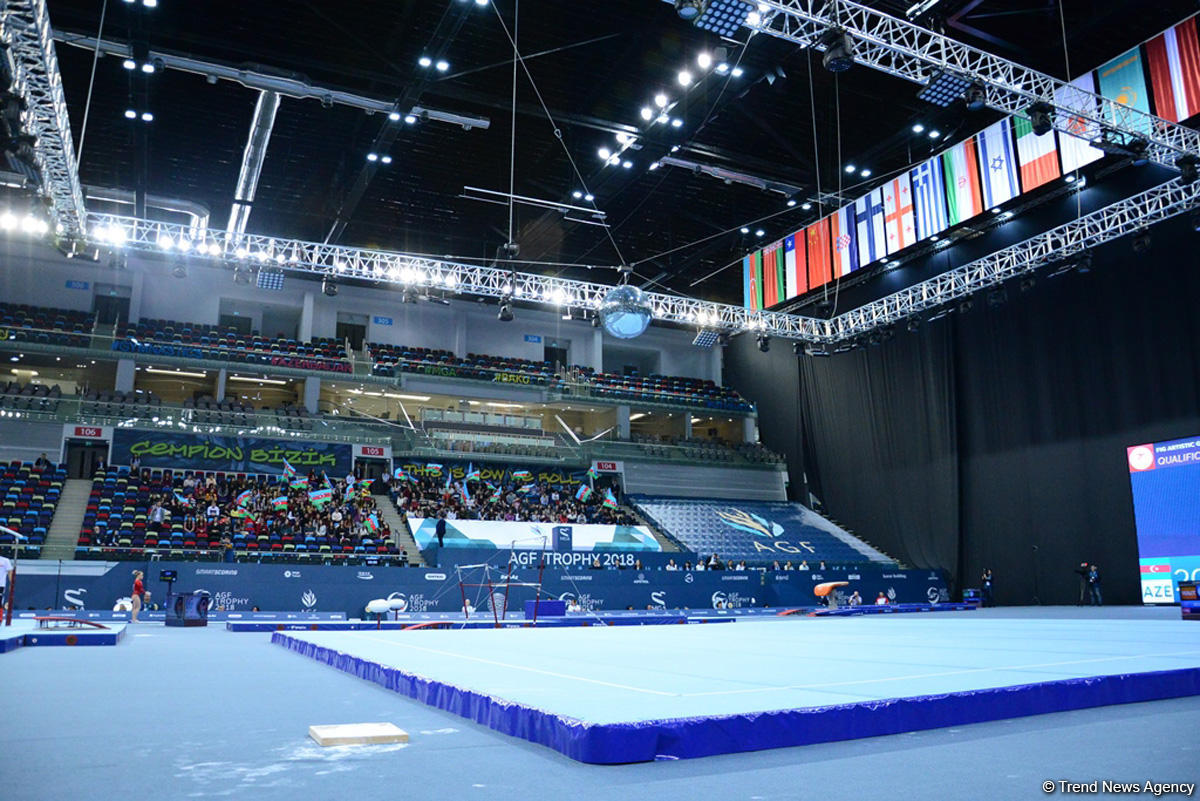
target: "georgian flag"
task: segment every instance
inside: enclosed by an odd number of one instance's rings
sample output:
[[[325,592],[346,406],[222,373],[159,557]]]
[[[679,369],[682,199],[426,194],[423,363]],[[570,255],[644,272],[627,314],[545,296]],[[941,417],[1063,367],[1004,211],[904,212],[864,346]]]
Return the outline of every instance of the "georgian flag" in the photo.
[[[834,265],[835,277],[840,278],[860,268],[854,206],[848,205],[838,210],[831,218],[834,253]]]
[[[991,209],[1001,205],[1020,194],[1010,119],[1006,118],[993,124],[976,136],[983,179],[982,185],[985,208]]]
[[[854,208],[860,266],[866,266],[885,256],[886,242],[884,228],[884,210],[882,192],[877,188],[855,201]]]
[[[893,254],[916,242],[916,237],[910,177],[906,171],[882,186],[884,209],[884,224],[888,256]]]
[[[917,238],[924,239],[940,233],[948,227],[944,181],[944,174],[940,157],[935,156],[910,171],[916,208]]]

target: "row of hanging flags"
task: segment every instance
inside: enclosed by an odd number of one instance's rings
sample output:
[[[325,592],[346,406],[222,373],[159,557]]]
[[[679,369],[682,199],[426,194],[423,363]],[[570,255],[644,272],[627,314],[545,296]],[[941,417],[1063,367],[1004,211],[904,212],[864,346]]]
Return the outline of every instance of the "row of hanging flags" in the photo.
[[[1071,133],[1052,131],[1038,137],[1027,119],[1011,116],[897,176],[834,213],[743,258],[744,307],[760,310],[811,291],[933,236],[1101,158],[1105,154],[1089,143],[1095,123],[1072,117]],[[1091,92],[1178,124],[1200,112],[1200,53],[1194,16],[1059,89],[1055,102],[1060,108],[1085,110]]]

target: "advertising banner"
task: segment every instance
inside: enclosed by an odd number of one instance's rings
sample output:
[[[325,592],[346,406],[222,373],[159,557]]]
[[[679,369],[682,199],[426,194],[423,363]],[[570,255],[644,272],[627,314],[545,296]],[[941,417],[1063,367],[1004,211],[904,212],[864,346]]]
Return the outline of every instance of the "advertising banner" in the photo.
[[[646,527],[604,524],[565,524],[503,521],[447,520],[443,546],[457,548],[492,548],[557,549],[564,544],[574,551],[661,551],[661,546]],[[436,520],[410,517],[408,523],[418,546],[422,550],[437,543],[435,531]]]
[[[305,472],[311,469],[326,472],[332,476],[343,476],[349,473],[352,465],[351,445],[345,444],[310,442],[161,431],[143,431],[119,429],[114,432],[110,462],[114,464],[128,464],[133,456],[139,457],[143,467],[226,471],[231,472],[283,473],[285,460],[298,471]]]

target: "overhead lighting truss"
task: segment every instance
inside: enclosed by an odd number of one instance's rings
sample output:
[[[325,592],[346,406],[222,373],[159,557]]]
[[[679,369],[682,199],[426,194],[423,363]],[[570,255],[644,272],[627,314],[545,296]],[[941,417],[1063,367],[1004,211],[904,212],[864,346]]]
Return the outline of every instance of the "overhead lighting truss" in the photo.
[[[949,38],[912,23],[849,0],[759,0],[759,24],[750,26],[753,30],[804,46],[824,50],[823,35],[832,28],[846,32],[854,42],[856,63],[923,85],[938,71],[958,75],[977,82],[984,91],[983,101],[990,107],[1003,112],[1028,117],[1028,106],[1040,102],[1054,106],[1053,127],[1096,143],[1107,134],[1128,141],[1140,140],[1146,143],[1145,158],[1175,169],[1175,162],[1180,155],[1200,155],[1200,133],[1079,88],[1036,71]]]
[[[947,309],[949,304],[1051,264],[1072,259],[1099,245],[1194,209],[1200,201],[1200,185],[1171,181],[1117,202],[1089,214],[878,300],[842,314],[830,320],[827,333],[816,342],[841,342],[929,311]]]
[[[659,164],[682,168],[698,174],[704,174],[728,183],[735,183],[753,187],[763,191],[774,192],[789,197],[796,195],[802,191],[803,187],[771,180],[713,165],[667,155],[659,159]]]
[[[78,237],[83,231],[85,208],[67,110],[45,0],[26,0],[22,2],[5,2],[0,8],[0,39],[8,52],[14,79],[11,91],[21,96],[27,105],[21,117],[25,132],[36,137],[35,159],[42,173],[42,191],[50,200],[50,214],[56,229],[67,235]]]

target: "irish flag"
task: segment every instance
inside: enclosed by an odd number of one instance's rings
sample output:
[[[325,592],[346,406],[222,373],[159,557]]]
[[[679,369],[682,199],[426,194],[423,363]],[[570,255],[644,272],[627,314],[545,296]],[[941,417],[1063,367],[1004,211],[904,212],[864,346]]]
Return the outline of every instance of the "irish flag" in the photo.
[[[1150,71],[1150,79],[1157,115],[1172,122],[1182,122],[1200,111],[1200,47],[1197,35],[1196,20],[1193,16],[1146,43],[1146,49]]]
[[[1054,130],[1040,136],[1034,134],[1031,123],[1023,117],[1014,117],[1014,123],[1017,139],[1017,149],[1022,188],[1027,192],[1061,176],[1058,160]]]
[[[977,147],[974,138],[969,138],[941,154],[944,170],[949,225],[956,225],[982,213],[982,194],[978,169]]]

